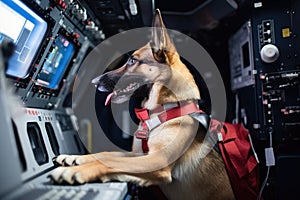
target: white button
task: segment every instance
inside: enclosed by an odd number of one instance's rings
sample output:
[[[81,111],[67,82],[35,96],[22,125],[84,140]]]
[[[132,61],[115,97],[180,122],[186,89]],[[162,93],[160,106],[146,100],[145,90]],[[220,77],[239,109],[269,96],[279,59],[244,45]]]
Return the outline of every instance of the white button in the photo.
[[[279,55],[279,51],[277,47],[275,45],[271,44],[268,44],[266,45],[262,48],[260,53],[261,57],[262,60],[267,63],[271,63],[276,61],[278,59]]]

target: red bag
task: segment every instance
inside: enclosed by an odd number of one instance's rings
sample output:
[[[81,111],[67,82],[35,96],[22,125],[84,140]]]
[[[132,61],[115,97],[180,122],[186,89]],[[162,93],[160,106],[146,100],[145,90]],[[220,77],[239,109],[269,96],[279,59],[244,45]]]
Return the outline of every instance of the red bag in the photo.
[[[237,200],[256,200],[259,193],[259,174],[258,163],[254,156],[251,148],[251,144],[248,136],[248,132],[242,125],[238,124],[234,124],[224,123],[223,129],[221,123],[215,120],[211,120],[210,132],[214,134],[222,133],[222,136],[219,135],[219,141],[218,145],[224,161],[225,165],[235,196]]]

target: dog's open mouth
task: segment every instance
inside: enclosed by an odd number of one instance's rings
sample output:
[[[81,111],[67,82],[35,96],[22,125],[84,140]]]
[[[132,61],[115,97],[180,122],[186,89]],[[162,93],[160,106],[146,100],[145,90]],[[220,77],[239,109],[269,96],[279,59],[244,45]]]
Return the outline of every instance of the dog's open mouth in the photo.
[[[126,101],[130,100],[132,95],[139,96],[145,96],[145,93],[149,93],[148,86],[151,82],[149,79],[142,75],[135,73],[121,73],[125,68],[123,67],[116,70],[108,72],[107,73],[93,79],[92,82],[95,86],[100,92],[110,92],[105,101],[105,105],[107,105],[111,102],[118,104],[122,103]]]
[[[141,84],[137,82],[132,82],[124,88],[120,89],[116,89],[108,95],[105,102],[105,106],[109,104],[111,101],[115,103],[122,103],[128,100],[130,97],[134,92],[136,90],[140,87]]]

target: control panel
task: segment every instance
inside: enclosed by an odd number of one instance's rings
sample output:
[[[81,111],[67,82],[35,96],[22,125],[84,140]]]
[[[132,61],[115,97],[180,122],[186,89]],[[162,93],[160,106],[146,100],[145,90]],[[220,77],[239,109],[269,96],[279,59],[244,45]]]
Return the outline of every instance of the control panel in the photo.
[[[88,7],[80,2],[75,0],[35,0],[13,1],[4,0],[0,5],[1,13],[7,13],[6,17],[11,18],[16,27],[17,34],[7,26],[0,31],[0,41],[5,40],[10,40],[15,44],[16,48],[13,56],[8,65],[6,72],[7,76],[15,86],[16,90],[15,93],[24,103],[26,107],[31,107],[49,109],[56,109],[60,107],[75,77],[74,75],[88,52],[98,43],[106,38],[101,28],[101,23],[94,17],[92,12],[88,12]]]
[[[244,25],[232,36],[229,45],[231,72],[231,80],[232,88],[236,96],[236,121],[244,124],[251,134],[253,141],[260,163],[260,173],[262,185],[260,190],[264,199],[293,199],[297,194],[298,189],[296,185],[299,176],[300,156],[299,146],[300,136],[299,132],[300,126],[300,41],[299,42],[300,30],[298,24],[300,17],[300,1],[259,1],[253,4],[254,8],[251,14],[251,18],[246,26],[250,30],[247,32]],[[242,74],[247,70],[243,68],[243,58],[250,57],[251,69],[251,73],[247,74]],[[249,52],[243,51],[244,41],[250,41]],[[247,80],[253,81],[249,85]]]
[[[7,91],[7,96],[14,95],[23,103],[23,107],[15,106],[18,114],[10,115],[13,132],[11,136],[16,144],[23,182],[30,179],[54,166],[52,158],[61,154],[85,154],[86,150],[79,137],[76,119],[70,106],[64,107],[63,104],[67,96],[71,91],[76,74],[85,57],[98,43],[105,39],[100,22],[88,11],[89,7],[76,0],[0,0],[0,42],[10,42],[14,44],[14,51],[5,68],[5,75],[13,90],[13,94]]]
[[[282,140],[295,139],[299,139],[300,137],[297,130],[299,129],[300,125],[299,86],[300,75],[300,71],[286,71],[284,72],[279,72],[264,74],[260,75],[262,89],[262,93],[261,99],[263,106],[263,116],[265,126],[271,127],[276,134],[276,138]]]
[[[300,139],[300,136],[297,130],[300,128],[300,117],[299,113],[300,95],[299,75],[300,71],[300,60],[299,56],[300,50],[299,43],[297,39],[300,34],[300,30],[297,26],[298,10],[300,9],[300,5],[297,1],[285,2],[269,2],[267,1],[260,4],[253,11],[251,20],[232,36],[229,45],[229,52],[231,52],[231,75],[232,89],[236,91],[239,102],[239,116],[255,138],[266,141],[269,137],[269,133],[272,133],[273,138],[278,141],[292,141]],[[243,59],[249,57],[251,69],[248,74],[240,73],[245,71]],[[243,50],[245,41],[250,42],[249,48],[249,52]],[[246,81],[251,79],[251,82]],[[248,33],[246,27],[248,27]]]
[[[254,74],[255,76],[254,63],[253,54],[252,31],[251,22],[247,21],[235,34],[230,37],[228,42],[229,50],[230,63],[231,79],[231,85],[232,91],[246,86],[253,85],[255,82]]]
[[[27,108],[20,115],[12,120],[14,136],[17,146],[18,155],[22,172],[23,179],[25,180],[31,177],[35,174],[40,173],[48,168],[53,166],[52,158],[61,154],[81,154],[85,153],[85,148],[82,144],[78,135],[75,123],[72,119],[70,115],[68,115],[64,112],[41,109]]]

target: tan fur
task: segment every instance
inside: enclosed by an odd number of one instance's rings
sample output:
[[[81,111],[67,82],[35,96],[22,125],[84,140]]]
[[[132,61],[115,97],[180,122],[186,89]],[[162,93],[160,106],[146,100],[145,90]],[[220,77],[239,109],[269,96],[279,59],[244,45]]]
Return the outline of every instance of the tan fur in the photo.
[[[132,152],[103,152],[91,155],[77,156],[62,155],[57,158],[56,162],[63,165],[73,165],[74,163],[78,166],[64,167],[60,167],[54,170],[51,176],[53,180],[59,183],[63,181],[73,184],[74,182],[83,183],[93,181],[104,181],[116,180],[132,182],[142,186],[159,185],[164,194],[170,199],[234,199],[234,197],[221,156],[213,150],[209,151],[207,155],[201,152],[207,144],[203,144],[203,140],[205,136],[205,130],[198,127],[198,122],[189,116],[183,116],[164,123],[158,127],[151,131],[148,143],[150,150],[148,154],[143,154],[141,147],[141,140],[135,138],[133,142]],[[153,38],[157,43],[157,51],[151,52],[150,42],[132,54],[137,58],[153,60],[160,59],[159,56],[163,53],[165,57],[165,63],[158,67],[151,64],[142,64],[139,66],[130,67],[125,73],[133,72],[143,74],[154,82],[148,98],[143,104],[145,108],[152,109],[161,104],[186,100],[195,100],[200,99],[199,91],[193,78],[189,71],[181,61],[177,52],[166,32],[158,11],[154,23],[157,28],[159,24],[163,29],[156,30]],[[161,51],[162,47],[167,51]]]

